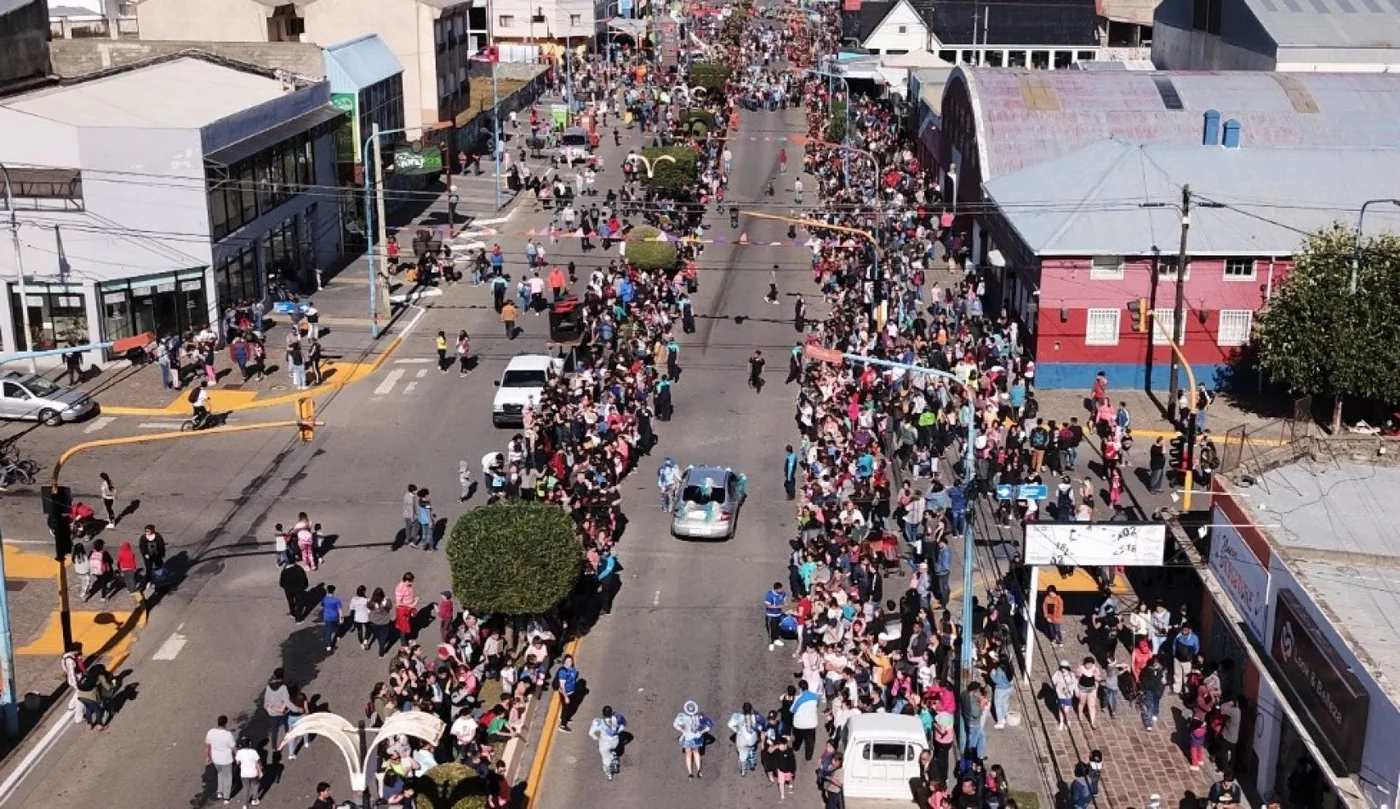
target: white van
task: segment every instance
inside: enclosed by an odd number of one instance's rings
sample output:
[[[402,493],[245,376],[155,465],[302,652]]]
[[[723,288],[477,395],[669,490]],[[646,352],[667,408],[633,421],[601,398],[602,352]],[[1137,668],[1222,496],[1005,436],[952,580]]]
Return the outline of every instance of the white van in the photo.
[[[847,799],[876,799],[908,802],[912,799],[911,780],[920,776],[920,755],[929,746],[919,717],[882,713],[864,713],[849,717],[843,754],[844,784],[843,793]]]

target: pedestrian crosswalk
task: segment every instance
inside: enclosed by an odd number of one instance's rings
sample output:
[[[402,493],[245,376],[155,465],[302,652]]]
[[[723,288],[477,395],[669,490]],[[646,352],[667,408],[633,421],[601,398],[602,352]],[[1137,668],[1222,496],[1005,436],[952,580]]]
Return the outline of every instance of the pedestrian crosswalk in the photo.
[[[392,395],[406,396],[414,393],[422,380],[428,377],[431,367],[436,361],[430,358],[401,358],[393,361],[396,366],[388,371],[372,392],[372,398],[377,399]]]

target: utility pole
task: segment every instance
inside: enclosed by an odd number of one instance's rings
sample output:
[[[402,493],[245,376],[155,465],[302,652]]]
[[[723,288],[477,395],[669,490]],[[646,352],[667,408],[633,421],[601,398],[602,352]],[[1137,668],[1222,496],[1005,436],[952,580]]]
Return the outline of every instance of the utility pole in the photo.
[[[1185,297],[1185,284],[1188,266],[1187,252],[1192,196],[1189,185],[1183,186],[1180,212],[1181,220],[1179,249],[1176,264],[1176,285],[1172,327],[1172,338],[1176,346],[1184,346],[1185,319],[1184,315]],[[1179,396],[1179,380],[1180,362],[1177,351],[1172,351],[1169,380],[1170,398],[1167,410],[1170,419],[1175,422],[1178,416],[1176,407]],[[1194,396],[1194,390],[1189,395]]]
[[[380,129],[378,123],[373,123],[371,138],[373,145],[373,151],[377,244],[382,247],[388,243],[383,182],[383,159],[379,141]],[[388,287],[381,276],[386,272],[392,272],[387,263],[382,272],[375,275],[374,282],[374,293],[386,318],[392,318],[392,303],[389,298]]]

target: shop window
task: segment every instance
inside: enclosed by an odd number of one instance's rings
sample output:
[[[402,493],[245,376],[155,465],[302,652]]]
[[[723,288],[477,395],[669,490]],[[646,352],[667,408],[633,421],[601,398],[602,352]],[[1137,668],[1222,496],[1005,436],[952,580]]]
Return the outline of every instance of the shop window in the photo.
[[[984,65],[994,67],[1004,67],[1004,52],[999,50],[989,50],[984,52]]]
[[[26,288],[23,305],[28,311],[29,333],[27,342],[16,339],[16,345],[25,344],[20,350],[49,350],[75,345],[84,345],[90,342],[84,297],[80,286],[40,285],[29,284]],[[23,333],[24,317],[20,296],[17,287],[11,284],[11,301],[16,338]]]
[[[255,169],[251,162],[244,162],[238,165],[237,180],[240,194],[241,216],[242,225],[257,219],[257,201]]]
[[[217,185],[208,193],[211,227],[211,236],[214,241],[220,240],[229,233],[229,220],[225,190],[222,185]]]
[[[1073,53],[1070,51],[1055,51],[1053,54],[1053,64],[1055,69],[1066,69],[1070,67],[1073,62]]]

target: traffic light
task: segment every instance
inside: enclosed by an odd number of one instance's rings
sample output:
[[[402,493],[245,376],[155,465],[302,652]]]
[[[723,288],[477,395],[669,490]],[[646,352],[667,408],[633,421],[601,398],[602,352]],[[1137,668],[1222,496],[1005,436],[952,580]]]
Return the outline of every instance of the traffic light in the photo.
[[[1137,299],[1128,302],[1127,307],[1128,311],[1135,316],[1131,325],[1132,330],[1136,332],[1144,332],[1148,330],[1148,326],[1147,319],[1150,315],[1147,305],[1146,299]]]
[[[729,209],[729,220],[732,229],[738,229],[739,225],[739,208],[732,206]]]
[[[314,438],[315,426],[314,422],[315,416],[315,400],[307,396],[297,399],[297,419],[299,423],[299,438],[304,443],[311,443]]]
[[[54,538],[55,559],[62,561],[72,552],[73,541],[71,523],[68,518],[72,505],[72,493],[70,487],[62,486],[58,487],[56,493],[52,486],[43,486],[41,490],[41,505],[46,517],[49,529]]]
[[[1170,469],[1180,472],[1185,472],[1189,461],[1188,440],[1186,434],[1178,432],[1171,441],[1169,449],[1169,459]]]

